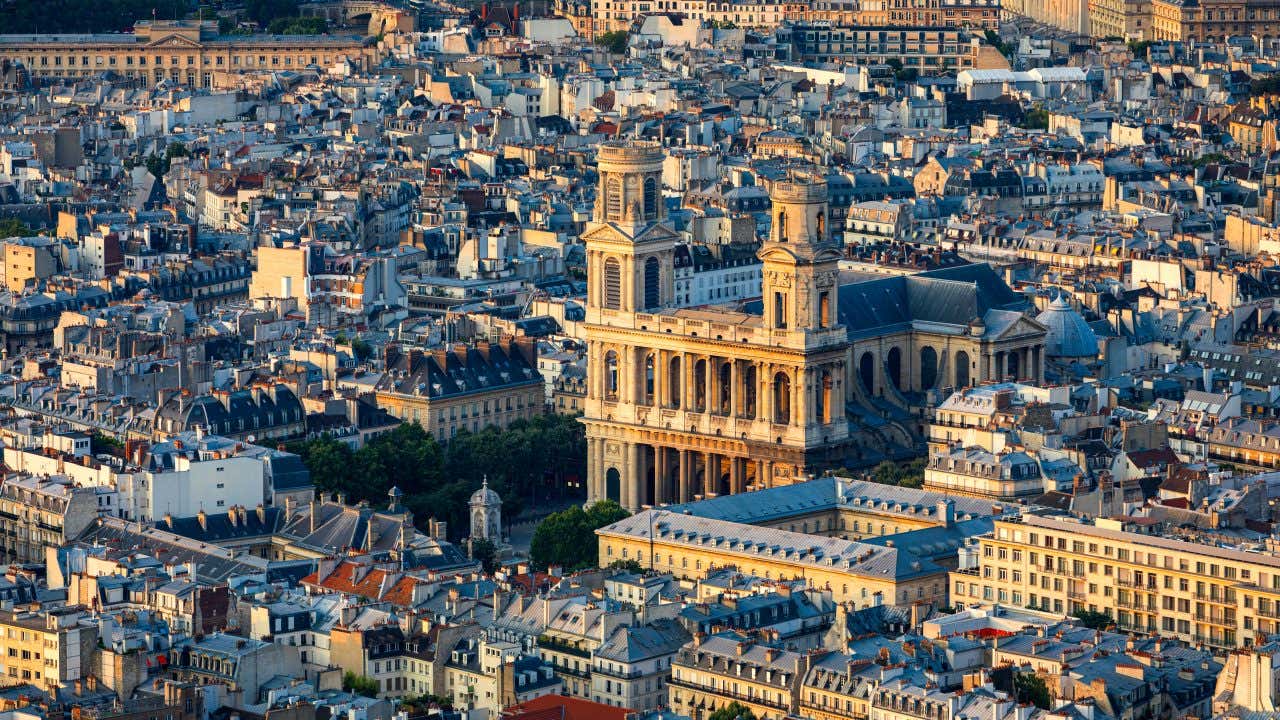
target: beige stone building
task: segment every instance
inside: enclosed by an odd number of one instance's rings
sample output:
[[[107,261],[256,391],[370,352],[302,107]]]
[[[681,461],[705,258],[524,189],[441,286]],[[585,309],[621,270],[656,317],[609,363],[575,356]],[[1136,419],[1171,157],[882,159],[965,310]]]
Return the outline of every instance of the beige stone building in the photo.
[[[599,539],[599,560],[602,568],[616,561],[637,561],[640,565],[684,579],[701,579],[716,568],[733,567],[746,575],[783,580],[803,578],[812,587],[830,589],[834,601],[851,603],[860,608],[884,604],[944,603],[947,572],[942,566],[907,549],[742,524],[662,510],[648,510],[596,531]]]
[[[218,36],[216,22],[156,21],[138,21],[133,33],[0,35],[0,60],[23,63],[33,77],[83,78],[110,71],[125,77],[143,79],[153,84],[166,80],[194,87],[215,87],[215,77],[223,73],[274,72],[303,69],[309,66],[325,67],[343,60],[351,61],[361,68],[368,68],[378,55],[376,44],[369,38],[336,35],[296,36],[264,35]]]
[[[536,368],[536,348],[530,338],[507,338],[495,343],[480,341],[472,345],[458,345],[427,350],[414,348],[403,351],[395,345],[388,348],[384,357],[386,371],[374,389],[377,405],[403,421],[417,423],[444,443],[462,430],[477,432],[489,426],[504,428],[517,420],[532,418],[545,412],[545,385]]]
[[[778,720],[792,716],[798,709],[799,689],[808,671],[813,655],[754,644],[748,640],[718,635],[705,638],[698,636],[678,653],[673,661],[668,693],[670,707],[677,713],[691,717],[704,717],[735,702],[745,706],[760,720]]]
[[[1151,0],[1088,0],[1088,16],[1089,34],[1096,38],[1120,38],[1126,40],[1144,40],[1152,34]]]
[[[979,539],[975,567],[953,571],[950,602],[957,607],[995,603],[1033,607],[1065,615],[1082,609],[1110,613],[1122,630],[1174,637],[1223,649],[1261,641],[1280,630],[1280,557],[1191,538],[1169,537],[1161,526],[1141,521],[1099,519],[1091,523],[1073,518],[1025,514],[1019,519],[996,520],[992,533]]]
[[[1151,35],[1146,39],[1174,41],[1223,42],[1230,36],[1256,36],[1265,41],[1280,37],[1280,0],[1207,0],[1203,2],[1188,2],[1184,0],[1151,0]]]
[[[758,254],[763,264],[760,300],[735,305],[674,309],[674,231],[669,227],[661,197],[662,147],[640,141],[604,144],[598,158],[600,180],[594,218],[585,234],[589,288],[584,328],[588,349],[588,380],[584,422],[587,426],[589,500],[614,499],[630,509],[792,483],[831,466],[848,466],[918,445],[924,417],[937,396],[930,391],[1007,378],[1041,379],[1045,328],[1024,313],[1028,304],[984,264],[840,285],[836,244],[831,242],[826,181],[787,177],[772,184],[770,231]],[[845,412],[855,402],[881,416],[880,397],[901,411],[873,428]]]

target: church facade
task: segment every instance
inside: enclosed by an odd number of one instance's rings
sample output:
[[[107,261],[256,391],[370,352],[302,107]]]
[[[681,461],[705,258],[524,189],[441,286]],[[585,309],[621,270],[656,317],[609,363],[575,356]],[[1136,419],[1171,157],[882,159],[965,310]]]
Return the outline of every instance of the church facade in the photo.
[[[974,265],[919,275],[841,284],[839,244],[832,239],[827,186],[822,178],[792,176],[771,183],[770,231],[759,252],[763,273],[760,299],[737,306],[674,308],[674,256],[679,237],[666,216],[661,180],[664,151],[657,142],[619,141],[601,145],[598,156],[599,185],[592,223],[584,234],[589,284],[586,318],[589,374],[583,420],[588,437],[588,500],[613,499],[628,508],[675,503],[798,482],[822,470],[917,452],[932,390],[1008,377],[1039,377],[1044,328],[1021,312],[1025,303],[987,265]]]

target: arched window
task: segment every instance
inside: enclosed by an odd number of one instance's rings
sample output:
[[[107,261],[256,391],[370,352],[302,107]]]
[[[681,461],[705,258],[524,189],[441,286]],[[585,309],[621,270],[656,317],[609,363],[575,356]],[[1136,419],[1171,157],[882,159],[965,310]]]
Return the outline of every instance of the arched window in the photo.
[[[657,218],[658,212],[659,195],[657,186],[657,182],[655,178],[651,177],[645,179],[643,183],[643,209],[646,220],[653,220]]]
[[[623,192],[621,179],[615,178],[610,178],[606,184],[606,191],[605,206],[607,210],[607,218],[616,220],[621,218],[623,214]]]
[[[827,328],[831,326],[831,300],[829,291],[821,291],[819,295],[818,310],[819,308],[819,328]]]
[[[786,329],[787,325],[785,312],[786,308],[785,295],[781,292],[774,292],[774,327],[781,329]]]
[[[938,359],[936,351],[931,346],[925,346],[921,351],[920,362],[921,384],[921,390],[927,390],[934,387],[938,379],[937,375],[938,363]]]
[[[786,242],[787,238],[787,218],[785,210],[780,209],[777,218],[778,227],[777,236],[779,242]]]
[[[669,396],[668,400],[670,407],[677,409],[681,407],[682,380],[682,365],[680,356],[675,356],[670,359],[667,384],[669,389]]]
[[[900,390],[902,388],[901,377],[901,350],[897,347],[892,347],[888,353],[886,360],[886,368],[890,381],[894,387]]]
[[[605,356],[605,371],[604,378],[606,399],[617,400],[618,384],[618,357],[615,351],[609,350]]]
[[[774,378],[773,386],[774,424],[789,424],[791,417],[791,384],[789,376],[784,372],[778,372]]]
[[[757,412],[757,387],[758,379],[756,367],[753,365],[749,365],[743,375],[742,406],[738,411],[740,416],[750,419],[755,419]]]
[[[718,383],[719,403],[718,412],[722,415],[727,415],[731,412],[732,390],[732,366],[730,362],[725,362],[720,365],[718,375]]]
[[[621,303],[621,272],[619,260],[613,258],[605,259],[602,288],[603,300],[603,307],[610,309],[620,309]]]
[[[644,309],[648,310],[658,307],[660,300],[660,266],[657,257],[649,257],[644,263]]]
[[[970,366],[971,362],[970,357],[966,351],[958,351],[955,358],[956,372],[955,370],[956,377],[955,381],[957,388],[963,388],[968,386],[970,382]]]
[[[653,354],[648,354],[645,359],[644,372],[644,389],[645,387],[643,403],[650,406],[654,403],[655,387],[655,363]]]
[[[693,385],[694,395],[694,411],[699,412],[704,412],[707,408],[707,372],[706,361],[700,359],[695,362],[694,369]]]
[[[815,242],[820,243],[825,242],[826,238],[825,233],[825,213],[819,211],[816,220],[816,235]]]

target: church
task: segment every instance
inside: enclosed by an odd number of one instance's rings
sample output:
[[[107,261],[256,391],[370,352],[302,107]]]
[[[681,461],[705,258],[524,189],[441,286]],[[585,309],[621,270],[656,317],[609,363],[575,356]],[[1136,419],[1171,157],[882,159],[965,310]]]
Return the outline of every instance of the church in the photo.
[[[1000,379],[1041,380],[1045,328],[1026,312],[1031,306],[986,265],[967,265],[919,274],[842,282],[840,244],[832,233],[826,180],[798,174],[771,182],[770,230],[759,252],[763,273],[760,298],[734,306],[674,307],[674,256],[680,237],[669,223],[662,195],[663,146],[655,142],[621,140],[602,144],[597,155],[599,182],[592,222],[584,234],[589,282],[586,316],[589,373],[583,419],[588,439],[588,502],[609,498],[628,508],[677,503],[798,482],[830,468],[864,466],[885,458],[919,454],[923,425],[941,390]]]

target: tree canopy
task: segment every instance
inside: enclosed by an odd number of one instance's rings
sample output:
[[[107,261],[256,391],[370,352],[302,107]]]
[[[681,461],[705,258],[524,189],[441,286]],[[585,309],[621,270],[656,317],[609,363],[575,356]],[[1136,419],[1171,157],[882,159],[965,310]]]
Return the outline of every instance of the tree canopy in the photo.
[[[569,571],[599,566],[598,544],[595,530],[628,517],[630,513],[612,500],[604,500],[593,504],[586,510],[577,505],[550,515],[535,529],[530,548],[530,560],[536,568],[543,569],[551,565],[558,565]]]
[[[467,501],[484,479],[504,498],[503,513],[509,520],[520,513],[529,499],[547,495],[555,480],[585,477],[586,444],[583,426],[575,418],[562,415],[540,415],[531,420],[519,420],[504,430],[490,427],[475,433],[461,432],[444,447],[417,423],[406,423],[368,442],[356,452],[343,441],[328,436],[289,444],[289,450],[301,456],[319,490],[344,493],[351,501],[366,500],[377,506],[386,502],[391,486],[400,488],[405,506],[419,519],[434,517],[447,521],[455,530],[467,527]]]
[[[1036,674],[1030,673],[1017,673],[1014,677],[1014,684],[1016,699],[1020,702],[1029,702],[1042,709],[1050,709],[1052,698],[1045,680]]]
[[[728,705],[715,711],[708,716],[708,720],[756,720],[754,713],[751,709],[737,701],[733,701]]]
[[[344,674],[342,682],[344,691],[351,692],[365,697],[376,698],[379,691],[379,685],[377,680],[363,675],[358,675],[352,671],[348,671]]]
[[[15,218],[4,218],[0,220],[0,239],[5,239],[15,237],[29,237],[35,234],[27,224]]]
[[[605,48],[614,54],[622,54],[626,52],[629,41],[629,34],[625,31],[610,31],[598,35],[594,41],[597,45]]]

